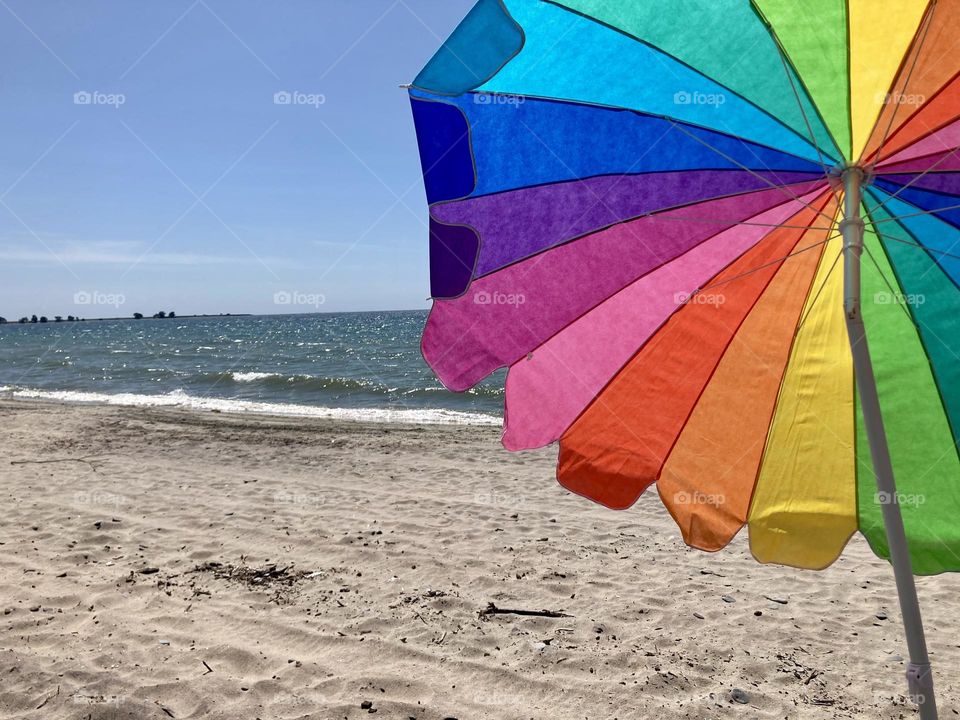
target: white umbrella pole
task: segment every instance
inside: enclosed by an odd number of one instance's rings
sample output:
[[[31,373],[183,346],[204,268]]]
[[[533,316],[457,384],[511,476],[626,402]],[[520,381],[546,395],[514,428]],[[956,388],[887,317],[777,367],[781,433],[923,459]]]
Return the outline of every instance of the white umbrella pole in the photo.
[[[908,547],[878,396],[865,327],[861,311],[861,258],[863,250],[864,226],[860,211],[864,171],[858,167],[848,167],[842,173],[844,192],[844,215],[839,227],[843,237],[845,276],[845,314],[855,371],[878,491],[877,499],[881,504],[910,657],[907,676],[911,698],[919,707],[921,720],[937,720],[938,716],[934,694],[933,679]]]

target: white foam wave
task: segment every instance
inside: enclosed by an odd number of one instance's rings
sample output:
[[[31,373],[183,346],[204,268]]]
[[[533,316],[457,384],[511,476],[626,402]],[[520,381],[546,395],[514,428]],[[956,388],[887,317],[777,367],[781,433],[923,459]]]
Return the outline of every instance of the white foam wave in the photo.
[[[273,377],[280,377],[277,373],[257,372],[233,372],[229,374],[235,382],[252,382]]]
[[[100,404],[139,407],[175,407],[196,410],[269,415],[291,417],[306,417],[366,422],[416,424],[499,425],[503,421],[496,416],[441,409],[385,409],[363,408],[330,408],[281,403],[274,403],[190,396],[180,389],[164,395],[152,395],[129,393],[110,394],[78,391],[58,391],[0,386],[0,393],[13,398],[45,400],[74,403]]]

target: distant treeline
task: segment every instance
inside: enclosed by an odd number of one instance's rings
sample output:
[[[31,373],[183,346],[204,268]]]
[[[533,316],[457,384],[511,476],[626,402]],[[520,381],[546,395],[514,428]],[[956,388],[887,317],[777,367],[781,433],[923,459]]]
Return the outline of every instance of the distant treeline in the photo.
[[[51,322],[47,316],[41,316],[33,315],[29,317],[23,316],[16,322],[20,324],[31,324],[46,323]],[[74,315],[69,315],[65,318],[59,315],[54,317],[53,322],[78,322],[85,321],[85,319]],[[175,311],[159,311],[151,316],[155,319],[173,319],[177,317]],[[142,313],[133,313],[133,319],[139,320],[145,317]],[[3,317],[0,317],[0,324],[6,324],[12,322]]]

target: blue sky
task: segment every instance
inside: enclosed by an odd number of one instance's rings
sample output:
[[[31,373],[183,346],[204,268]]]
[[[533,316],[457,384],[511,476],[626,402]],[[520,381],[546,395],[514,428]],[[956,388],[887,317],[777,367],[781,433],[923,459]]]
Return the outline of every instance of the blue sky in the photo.
[[[335,311],[427,307],[426,208],[407,96],[398,86],[410,81],[473,4],[470,0],[157,0],[1,0],[0,17],[0,314],[9,319],[30,314],[100,316],[173,309],[181,313]]]

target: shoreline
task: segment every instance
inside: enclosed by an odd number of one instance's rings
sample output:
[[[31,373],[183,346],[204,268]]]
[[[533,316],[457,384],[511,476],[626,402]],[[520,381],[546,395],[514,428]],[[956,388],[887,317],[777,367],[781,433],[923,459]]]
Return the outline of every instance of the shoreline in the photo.
[[[262,402],[249,400],[191,396],[181,391],[160,395],[152,395],[133,393],[103,393],[63,390],[47,390],[0,385],[0,401],[60,403],[66,405],[80,405],[179,409],[199,413],[230,414],[245,416],[266,416],[381,424],[440,425],[460,425],[478,427],[499,427],[502,423],[502,417],[487,414],[436,408],[337,408],[287,403]]]

